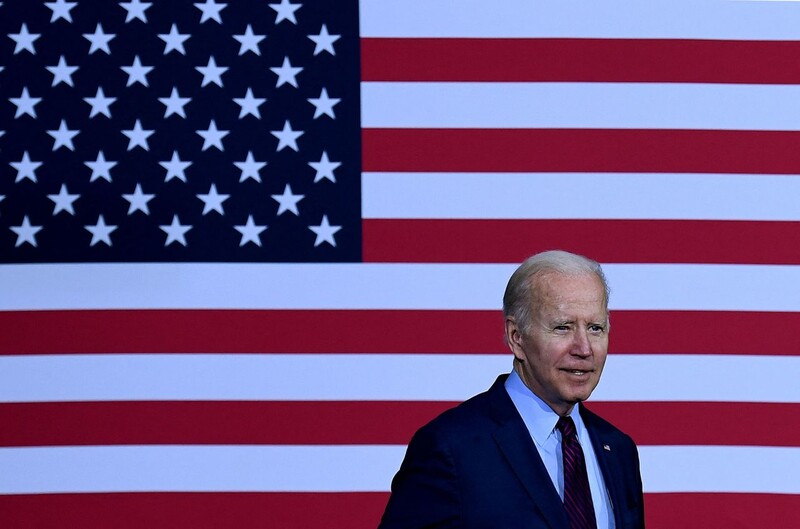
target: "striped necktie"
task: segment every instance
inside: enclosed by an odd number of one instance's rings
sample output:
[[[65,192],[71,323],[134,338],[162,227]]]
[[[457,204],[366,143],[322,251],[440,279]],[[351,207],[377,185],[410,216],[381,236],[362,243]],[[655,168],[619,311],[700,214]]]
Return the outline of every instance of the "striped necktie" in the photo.
[[[569,522],[570,529],[596,529],[595,515],[589,485],[584,455],[583,451],[577,437],[575,425],[571,417],[561,417],[555,427],[562,433],[562,449],[564,472],[564,504]]]

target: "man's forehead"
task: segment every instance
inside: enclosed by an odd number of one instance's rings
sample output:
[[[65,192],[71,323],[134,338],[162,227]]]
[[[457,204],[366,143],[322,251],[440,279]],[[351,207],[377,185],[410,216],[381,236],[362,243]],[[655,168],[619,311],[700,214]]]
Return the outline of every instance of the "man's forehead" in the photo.
[[[595,274],[591,272],[579,273],[566,273],[555,270],[545,270],[536,274],[530,278],[529,287],[535,292],[539,291],[557,293],[566,292],[575,289],[590,291],[595,289],[604,293],[604,287],[600,278]]]
[[[534,277],[531,286],[533,297],[533,304],[546,312],[568,312],[578,310],[597,313],[591,317],[606,318],[607,314],[605,291],[602,281],[594,273],[576,274],[566,274],[555,271],[547,271]]]

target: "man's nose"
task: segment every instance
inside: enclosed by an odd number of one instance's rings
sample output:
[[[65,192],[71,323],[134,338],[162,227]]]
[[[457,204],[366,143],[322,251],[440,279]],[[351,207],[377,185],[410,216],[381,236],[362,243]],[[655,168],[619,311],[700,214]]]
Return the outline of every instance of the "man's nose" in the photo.
[[[584,328],[579,328],[576,330],[573,350],[573,354],[577,356],[586,357],[590,356],[592,353],[591,344],[589,338],[588,331]]]

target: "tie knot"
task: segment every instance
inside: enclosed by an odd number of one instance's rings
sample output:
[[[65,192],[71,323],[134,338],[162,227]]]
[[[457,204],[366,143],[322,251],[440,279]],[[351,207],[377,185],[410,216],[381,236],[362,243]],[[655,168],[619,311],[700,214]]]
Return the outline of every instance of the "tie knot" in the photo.
[[[574,423],[571,417],[560,417],[555,427],[561,432],[563,439],[571,439],[576,437],[576,428]]]

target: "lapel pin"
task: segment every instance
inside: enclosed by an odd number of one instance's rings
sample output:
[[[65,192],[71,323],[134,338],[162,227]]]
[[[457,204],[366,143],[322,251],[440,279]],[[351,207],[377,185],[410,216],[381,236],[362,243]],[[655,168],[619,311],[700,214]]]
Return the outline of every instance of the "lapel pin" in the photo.
[[[603,449],[610,452],[611,451],[611,447],[607,444],[603,444]]]

